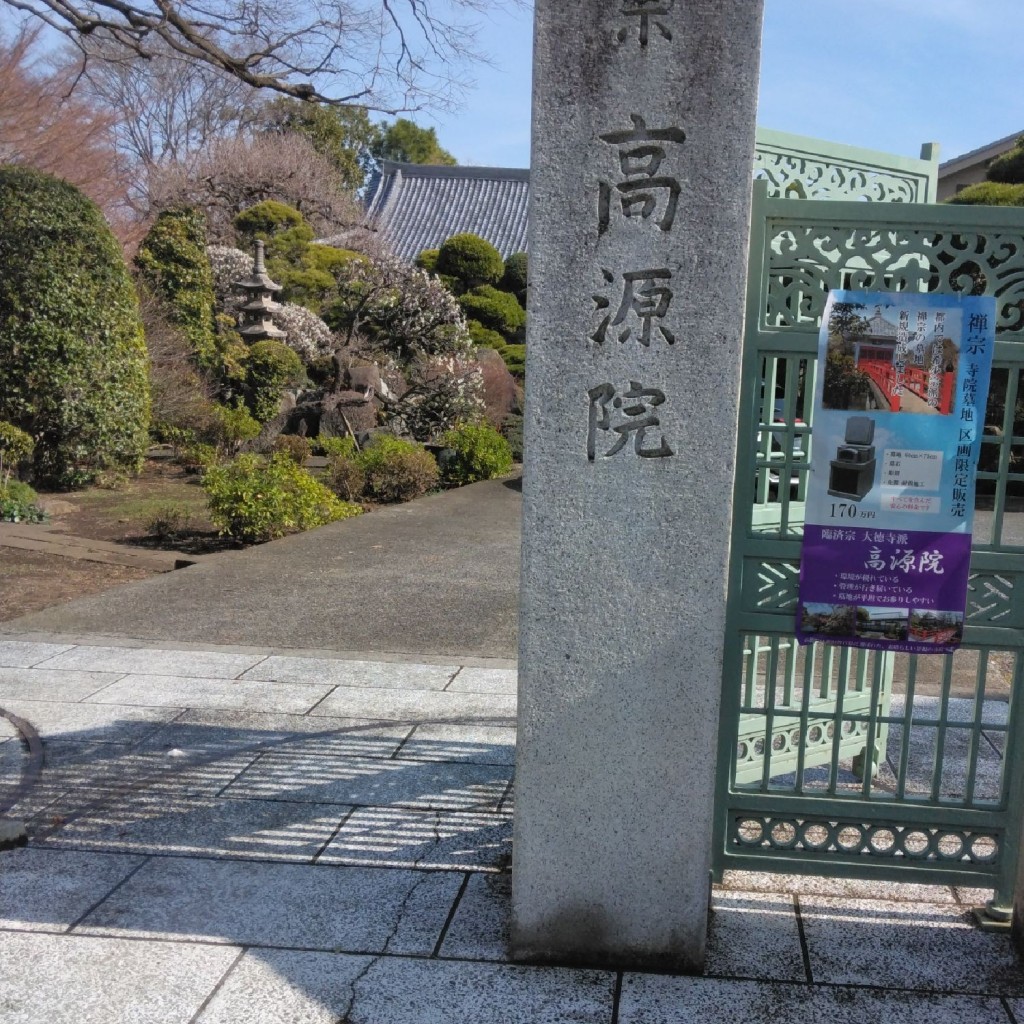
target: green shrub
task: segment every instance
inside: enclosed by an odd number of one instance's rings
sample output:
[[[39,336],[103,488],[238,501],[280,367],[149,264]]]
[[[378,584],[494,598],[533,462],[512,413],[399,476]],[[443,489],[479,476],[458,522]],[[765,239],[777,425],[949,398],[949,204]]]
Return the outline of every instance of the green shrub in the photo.
[[[979,183],[969,186],[948,200],[949,204],[960,205],[1019,206],[1024,206],[1024,184],[1013,184],[989,181]]]
[[[276,415],[280,408],[282,391],[287,387],[297,385],[305,379],[303,364],[297,353],[282,342],[270,340],[257,341],[250,347],[245,364],[245,402],[253,416],[259,423],[265,423]]]
[[[432,455],[420,444],[400,439],[391,435],[382,434],[376,436],[358,455],[355,460],[365,473],[365,492],[376,501],[387,503],[408,501],[420,496],[437,487],[439,480],[438,466]]]
[[[486,327],[477,320],[469,319],[467,324],[471,340],[477,348],[490,348],[500,352],[505,346],[505,339],[498,332]]]
[[[1003,183],[1017,184],[1024,183],[1024,135],[1017,140],[1015,148],[994,159],[988,166],[986,170],[986,177],[989,181]]]
[[[146,523],[145,528],[146,534],[160,542],[170,541],[180,536],[191,528],[192,522],[192,516],[190,510],[185,506],[170,504],[161,507],[151,514]]]
[[[0,485],[0,521],[13,522],[42,523],[49,517],[36,503],[37,494],[29,485],[17,480],[9,480],[6,484]]]
[[[357,447],[354,439],[350,436],[341,437],[321,436],[317,438],[316,447],[321,454],[330,458],[337,456],[348,458],[354,458],[357,453]]]
[[[70,184],[26,168],[0,167],[0,418],[27,432],[35,441],[32,470],[37,482],[63,488],[83,485],[105,469],[139,470],[148,441],[149,399],[146,352],[136,295],[119,246],[97,207]]]
[[[5,487],[9,484],[11,476],[20,464],[29,460],[34,450],[34,443],[30,435],[9,423],[0,421],[0,487]]]
[[[362,510],[359,506],[341,501],[286,454],[276,454],[269,461],[255,455],[240,455],[231,462],[209,469],[202,481],[207,493],[211,518],[224,534],[244,543],[257,543],[359,514]]]
[[[510,412],[501,424],[501,434],[508,441],[513,460],[518,463],[523,463],[523,431],[524,423],[523,414],[516,412]]]
[[[292,434],[286,435],[281,434],[276,438],[272,447],[272,452],[287,454],[297,465],[302,466],[310,455],[312,450],[312,445],[306,437]]]
[[[358,501],[366,489],[366,473],[358,459],[352,456],[340,455],[333,455],[329,459],[326,469],[324,481],[329,488],[340,498],[347,501]]]
[[[241,212],[235,217],[234,226],[244,237],[250,243],[258,238],[266,241],[283,231],[307,226],[306,220],[298,210],[288,204],[275,200],[265,200]]]
[[[445,482],[460,485],[493,478],[508,472],[512,467],[513,461],[512,452],[508,441],[492,427],[486,424],[465,424],[444,433],[441,443],[451,452],[443,462]]]
[[[504,274],[500,282],[500,286],[503,290],[513,293],[521,303],[525,305],[528,277],[528,258],[525,252],[511,254],[506,261]]]
[[[420,252],[415,261],[415,265],[420,268],[431,274],[437,273],[436,272],[440,249],[427,249]]]
[[[437,273],[455,278],[461,285],[464,291],[484,284],[496,284],[504,274],[504,261],[496,248],[484,239],[472,233],[462,233],[451,237],[439,248],[436,264]]]
[[[216,406],[215,411],[215,426],[212,432],[212,437],[217,448],[226,453],[236,452],[241,445],[256,438],[261,430],[261,425],[244,406]]]
[[[507,367],[512,374],[521,380],[525,376],[526,358],[526,344],[507,344],[499,351]]]
[[[526,314],[516,297],[509,292],[502,291],[490,285],[481,285],[459,297],[459,303],[468,319],[477,321],[486,329],[497,332],[507,341],[512,340],[525,326]]]
[[[144,281],[167,305],[171,321],[181,328],[187,339],[196,365],[205,370],[220,369],[215,332],[215,297],[212,272],[206,253],[206,240],[205,218],[199,210],[184,208],[161,213],[139,247],[135,263]]]

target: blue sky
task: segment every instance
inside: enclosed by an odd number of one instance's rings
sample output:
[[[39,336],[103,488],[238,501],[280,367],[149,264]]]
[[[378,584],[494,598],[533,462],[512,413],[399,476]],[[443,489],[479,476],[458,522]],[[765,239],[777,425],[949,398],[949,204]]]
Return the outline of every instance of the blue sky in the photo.
[[[1024,0],[766,0],[758,125],[908,156],[918,156],[921,142],[939,141],[943,160],[1024,129],[1024,99],[1015,47],[1024,34]],[[413,115],[419,123],[436,126],[440,142],[463,164],[526,167],[529,160],[532,13],[528,11],[494,13],[483,22],[482,43],[495,65],[474,69],[477,83],[458,112],[433,116]]]

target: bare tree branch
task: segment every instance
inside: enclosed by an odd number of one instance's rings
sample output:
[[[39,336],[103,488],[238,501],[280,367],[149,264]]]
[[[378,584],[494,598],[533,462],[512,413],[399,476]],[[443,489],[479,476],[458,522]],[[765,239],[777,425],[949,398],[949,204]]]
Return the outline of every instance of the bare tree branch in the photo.
[[[29,14],[74,41],[86,62],[103,58],[104,48],[88,45],[97,38],[146,59],[170,55],[182,61],[211,69],[256,89],[265,89],[298,99],[332,103],[354,103],[392,114],[429,105],[447,108],[457,101],[467,84],[462,72],[469,61],[483,59],[476,49],[476,28],[472,17],[489,9],[523,5],[529,0],[281,0],[269,3],[233,0],[0,0],[12,9]]]

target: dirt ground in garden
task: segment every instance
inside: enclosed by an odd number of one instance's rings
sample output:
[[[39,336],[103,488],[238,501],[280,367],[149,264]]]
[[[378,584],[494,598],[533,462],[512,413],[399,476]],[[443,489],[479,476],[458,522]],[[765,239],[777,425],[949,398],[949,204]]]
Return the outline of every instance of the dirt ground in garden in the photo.
[[[166,461],[148,460],[139,477],[108,487],[94,487],[70,493],[40,492],[40,502],[52,512],[47,527],[50,532],[159,550],[201,555],[231,548],[231,542],[221,538],[207,516],[205,495],[195,476]],[[146,570],[0,546],[0,622],[154,575]]]

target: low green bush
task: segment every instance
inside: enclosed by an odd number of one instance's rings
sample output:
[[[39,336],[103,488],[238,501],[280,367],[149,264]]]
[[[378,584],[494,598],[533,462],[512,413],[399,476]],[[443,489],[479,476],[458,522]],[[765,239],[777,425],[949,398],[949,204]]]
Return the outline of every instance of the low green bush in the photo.
[[[513,458],[509,441],[488,424],[464,424],[445,433],[441,442],[450,452],[443,464],[445,482],[454,485],[462,485],[493,478],[508,472],[512,468]]]
[[[341,437],[327,436],[317,437],[316,446],[318,453],[327,457],[341,456],[349,458],[354,457],[357,452],[357,447],[354,439],[350,436]]]
[[[6,484],[0,485],[0,521],[12,522],[39,523],[46,521],[49,515],[36,504],[37,496],[33,488],[19,480],[9,480]]]
[[[311,443],[306,437],[298,435],[280,435],[273,441],[272,452],[287,454],[298,466],[303,466],[307,458],[311,455],[312,449]]]
[[[352,456],[336,454],[329,458],[324,477],[324,482],[340,499],[347,501],[358,501],[362,496],[366,487],[366,473],[358,459]]]
[[[5,487],[10,481],[12,475],[21,463],[28,461],[31,457],[35,447],[32,438],[28,433],[5,421],[0,421],[0,487]]]
[[[236,452],[247,441],[255,439],[261,431],[261,425],[244,406],[219,406],[215,406],[215,425],[212,429],[212,437],[217,448],[227,454]]]
[[[949,204],[958,205],[1019,206],[1024,206],[1024,184],[1016,184],[988,181],[984,181],[967,187],[948,200]]]
[[[420,496],[437,487],[439,482],[439,470],[435,459],[422,445],[385,434],[375,436],[365,448],[356,456],[355,461],[365,474],[365,493],[377,501],[387,503],[408,501]]]
[[[255,455],[240,455],[230,462],[209,469],[202,482],[207,493],[211,518],[224,534],[244,543],[258,543],[360,514],[362,509],[357,505],[341,501],[327,488],[294,462],[288,455],[279,453],[267,460]]]
[[[490,285],[482,285],[459,297],[459,302],[468,320],[476,320],[485,328],[501,335],[504,340],[511,341],[525,327],[526,319],[525,312],[514,295],[509,292],[502,291]]]
[[[159,542],[164,542],[175,539],[191,528],[192,522],[191,512],[186,506],[170,504],[161,507],[151,514],[147,520],[145,526],[145,533]]]
[[[509,444],[514,462],[523,463],[523,433],[524,421],[522,413],[516,412],[511,412],[505,418],[501,425],[501,433]]]

